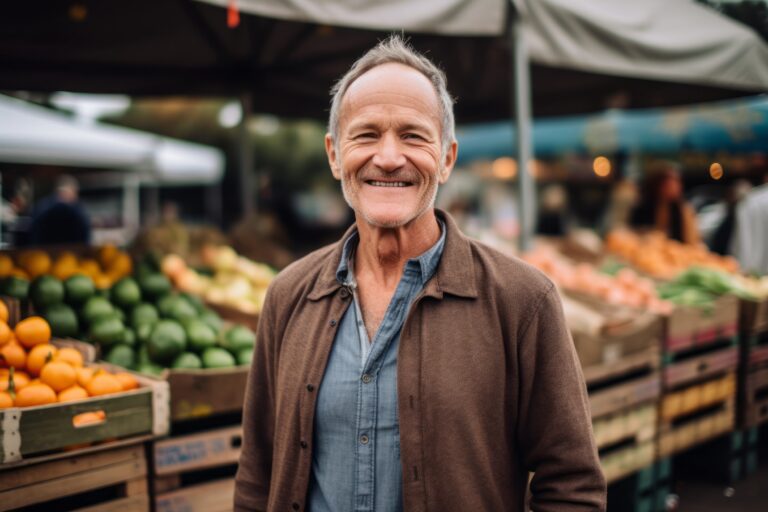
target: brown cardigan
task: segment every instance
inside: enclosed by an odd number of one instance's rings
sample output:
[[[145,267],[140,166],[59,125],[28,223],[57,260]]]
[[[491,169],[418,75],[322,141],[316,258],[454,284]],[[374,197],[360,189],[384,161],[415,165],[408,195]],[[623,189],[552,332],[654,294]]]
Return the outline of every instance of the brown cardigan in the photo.
[[[560,300],[551,282],[541,273],[517,259],[510,258],[463,236],[450,216],[438,211],[447,226],[446,245],[437,272],[413,304],[403,327],[398,355],[398,395],[404,508],[406,512],[429,511],[523,511],[529,471],[535,473],[531,482],[531,510],[556,512],[604,510],[606,490],[591,429],[586,390],[574,346],[565,325]],[[343,247],[341,242],[310,254],[281,272],[270,288],[259,325],[258,342],[247,387],[243,419],[244,435],[235,493],[235,510],[283,511],[304,510],[311,468],[314,411],[317,391],[340,319],[350,304],[350,297],[334,278]]]

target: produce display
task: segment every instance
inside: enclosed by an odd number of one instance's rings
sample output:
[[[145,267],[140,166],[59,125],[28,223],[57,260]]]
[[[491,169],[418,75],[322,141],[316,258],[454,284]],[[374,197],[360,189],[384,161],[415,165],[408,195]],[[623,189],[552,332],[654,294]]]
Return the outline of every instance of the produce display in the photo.
[[[584,263],[575,264],[557,253],[555,249],[542,245],[522,256],[524,260],[541,270],[563,289],[587,294],[604,300],[608,303],[643,309],[660,314],[668,314],[673,308],[672,304],[659,295],[652,280],[642,277],[629,268],[622,268],[614,275],[603,273],[590,264]]]
[[[268,287],[275,275],[275,271],[265,264],[258,263],[238,255],[230,246],[210,246],[203,247],[202,256],[204,264],[210,271],[210,275],[189,267],[180,256],[173,254],[163,257],[161,268],[179,290],[202,297],[210,303],[232,307],[245,313],[256,314],[261,311]]]
[[[605,241],[605,247],[607,251],[621,257],[639,270],[659,279],[671,279],[692,266],[704,267],[735,274],[739,269],[738,261],[729,256],[721,256],[711,252],[703,245],[688,245],[670,239],[658,232],[653,232],[642,235],[628,230],[615,230],[607,235]]]
[[[51,343],[51,329],[45,319],[35,316],[24,319],[12,331],[3,318],[0,307],[0,408],[37,406],[59,402],[66,402],[85,399],[91,397],[118,393],[139,387],[138,381],[128,372],[112,373],[102,368],[84,365],[83,357],[77,349],[69,347],[58,348]]]
[[[701,267],[692,267],[680,274],[671,282],[660,284],[658,288],[661,296],[675,304],[698,307],[711,307],[717,297],[727,294],[731,294],[745,300],[754,301],[764,300],[768,295],[768,278],[756,279]]]
[[[25,298],[27,294],[26,289],[30,280],[45,275],[50,275],[60,280],[64,280],[76,274],[82,274],[91,278],[97,288],[108,288],[120,279],[131,274],[133,267],[131,257],[113,245],[103,245],[97,249],[93,257],[79,257],[72,252],[65,251],[54,257],[42,250],[36,249],[22,251],[13,257],[6,253],[0,254],[0,293],[17,298]]]

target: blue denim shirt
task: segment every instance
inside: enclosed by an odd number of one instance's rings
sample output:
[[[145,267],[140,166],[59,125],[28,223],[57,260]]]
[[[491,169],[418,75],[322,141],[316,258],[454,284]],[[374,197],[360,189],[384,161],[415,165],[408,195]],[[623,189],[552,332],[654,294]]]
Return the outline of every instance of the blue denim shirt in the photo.
[[[446,229],[440,220],[441,237],[434,246],[417,258],[408,260],[382,322],[370,344],[355,291],[352,307],[348,308],[341,321],[318,393],[314,425],[312,468],[307,503],[310,512],[339,512],[354,511],[399,512],[403,511],[397,394],[397,355],[401,329],[412,303],[435,272],[443,251]],[[337,274],[339,281],[355,290],[355,280],[350,262],[360,237],[355,231],[346,241]]]

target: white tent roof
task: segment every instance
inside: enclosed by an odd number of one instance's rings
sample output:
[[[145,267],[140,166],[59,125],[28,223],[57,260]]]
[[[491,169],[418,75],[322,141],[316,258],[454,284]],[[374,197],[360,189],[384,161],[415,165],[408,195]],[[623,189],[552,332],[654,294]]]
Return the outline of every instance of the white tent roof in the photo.
[[[0,95],[0,161],[18,163],[59,165],[81,167],[91,167],[137,171],[149,182],[156,182],[164,184],[213,183],[220,181],[224,168],[224,156],[218,149],[158,136],[144,132],[97,123],[81,123],[67,115],[13,98]]]
[[[540,64],[613,75],[717,86],[754,91],[768,89],[768,45],[751,29],[691,0],[393,0],[384,2],[377,0],[238,0],[237,5],[243,12],[276,18],[362,28],[455,35],[500,35],[505,32],[508,2],[512,2],[519,13],[523,32],[531,61]],[[226,8],[230,0],[198,0]]]

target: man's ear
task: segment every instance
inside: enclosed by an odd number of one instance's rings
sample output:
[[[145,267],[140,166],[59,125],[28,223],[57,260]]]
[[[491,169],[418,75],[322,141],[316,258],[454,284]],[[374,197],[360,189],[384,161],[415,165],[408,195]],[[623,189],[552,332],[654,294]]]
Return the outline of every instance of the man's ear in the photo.
[[[439,182],[440,184],[444,184],[448,179],[454,167],[456,160],[458,149],[458,143],[454,140],[449,147],[445,154],[443,158],[443,165],[441,171],[440,169]]]
[[[325,148],[330,168],[335,179],[341,180],[342,176],[334,142],[330,133],[325,134]]]

